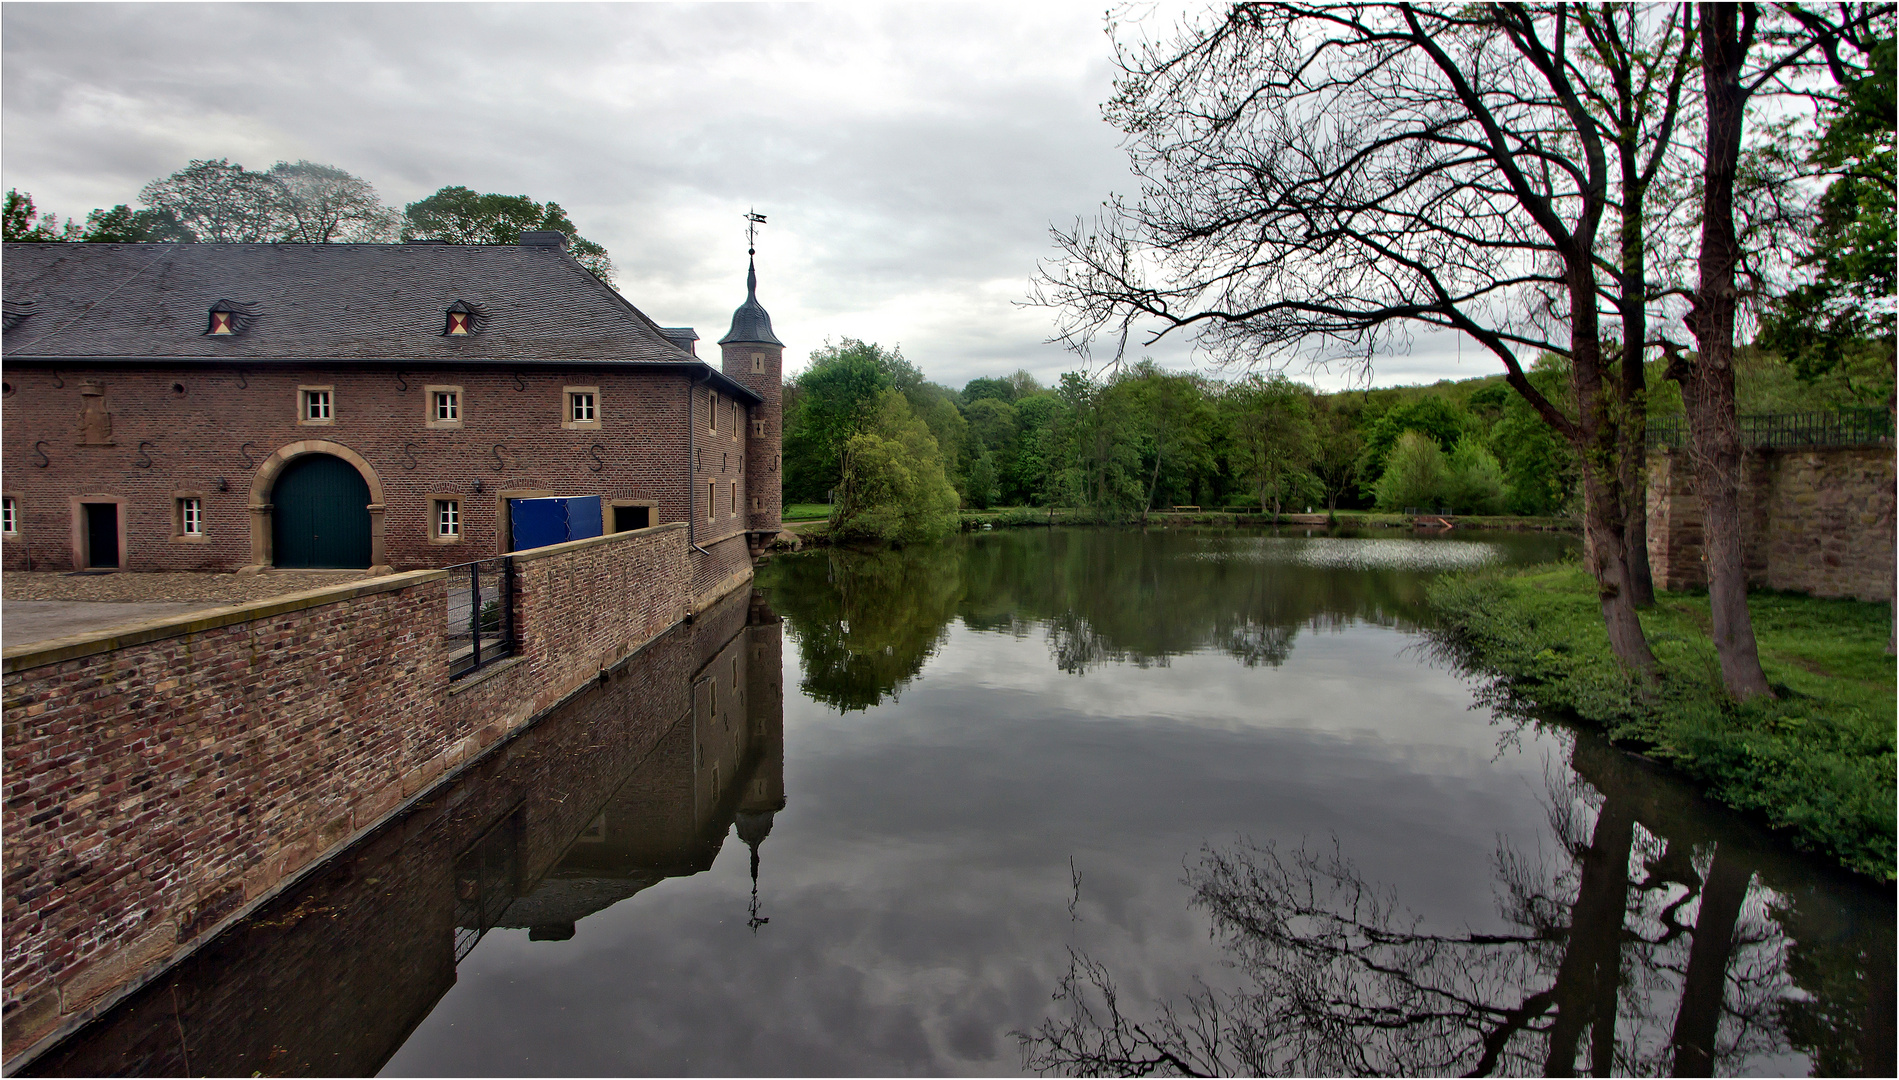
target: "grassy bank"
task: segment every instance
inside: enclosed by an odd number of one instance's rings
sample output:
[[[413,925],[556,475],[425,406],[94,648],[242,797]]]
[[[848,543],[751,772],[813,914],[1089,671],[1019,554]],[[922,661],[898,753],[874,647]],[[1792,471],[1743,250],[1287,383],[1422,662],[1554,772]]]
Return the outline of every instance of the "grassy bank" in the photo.
[[[1893,626],[1890,605],[1757,592],[1749,599],[1763,667],[1779,698],[1734,706],[1722,690],[1705,595],[1665,594],[1641,620],[1663,672],[1658,686],[1646,689],[1622,673],[1610,654],[1592,580],[1580,566],[1568,564],[1511,574],[1479,574],[1444,578],[1430,590],[1431,605],[1444,621],[1438,634],[1469,671],[1495,678],[1498,692],[1518,707],[1564,713],[1602,726],[1614,741],[1670,763],[1698,780],[1713,797],[1789,831],[1796,843],[1884,881],[1895,877],[1895,663],[1885,651]]]
[[[960,512],[964,531],[988,525],[993,528],[1059,525],[1128,524],[1140,522],[1140,515],[1102,515],[1090,510],[1036,507],[1001,507],[984,510],[966,509]],[[1157,511],[1147,515],[1148,526],[1198,525],[1255,527],[1275,524],[1274,516],[1250,510],[1202,510],[1198,511]],[[1575,520],[1561,517],[1457,516],[1449,519],[1456,529],[1497,529],[1521,531],[1577,531]],[[1334,514],[1337,526],[1349,528],[1415,528],[1414,518],[1410,515],[1348,510]],[[1282,516],[1277,523],[1282,525],[1303,524]]]

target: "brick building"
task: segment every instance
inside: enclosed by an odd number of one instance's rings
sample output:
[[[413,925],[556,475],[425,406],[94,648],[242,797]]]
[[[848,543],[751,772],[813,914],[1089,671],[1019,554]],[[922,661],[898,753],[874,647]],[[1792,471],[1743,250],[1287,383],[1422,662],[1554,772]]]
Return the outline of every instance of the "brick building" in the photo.
[[[695,356],[693,331],[660,327],[572,259],[560,234],[525,232],[518,246],[325,244],[6,244],[4,269],[4,566],[8,569],[226,570],[325,566],[412,569],[466,562],[514,549],[509,499],[559,497],[598,500],[605,530],[688,522],[697,594],[750,570],[749,549],[779,531],[782,346],[756,296],[755,270],[714,367]]]

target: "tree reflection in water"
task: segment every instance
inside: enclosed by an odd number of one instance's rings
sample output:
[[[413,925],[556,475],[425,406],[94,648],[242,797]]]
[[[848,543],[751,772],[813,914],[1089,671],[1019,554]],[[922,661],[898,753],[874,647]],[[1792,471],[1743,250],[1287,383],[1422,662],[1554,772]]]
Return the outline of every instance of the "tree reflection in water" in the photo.
[[[1821,1074],[1893,1075],[1891,896],[1852,909],[1808,884],[1781,891],[1775,881],[1811,881],[1813,867],[1695,800],[1693,794],[1591,736],[1576,734],[1569,767],[1549,783],[1550,820],[1560,849],[1552,859],[1501,843],[1494,858],[1501,932],[1436,934],[1390,890],[1366,881],[1338,848],[1280,851],[1271,845],[1207,848],[1185,881],[1246,987],[1229,991],[1205,986],[1140,1018],[1126,1010],[1107,967],[1077,951],[1055,995],[1061,1010],[1021,1039],[1025,1064],[1038,1072],[1080,1075],[1575,1075],[1715,1075],[1791,1050],[1805,1051]],[[1858,922],[1857,939],[1841,931]]]
[[[1248,666],[1284,664],[1301,630],[1333,630],[1357,622],[1414,629],[1424,618],[1424,587],[1433,575],[1447,567],[1487,561],[1528,562],[1557,558],[1574,547],[1573,539],[1548,535],[1496,535],[1475,539],[1399,540],[1253,531],[1032,529],[951,538],[939,544],[895,550],[830,549],[772,560],[759,575],[801,646],[804,693],[841,711],[862,710],[899,695],[940,647],[951,623],[959,617],[967,629],[1025,637],[1043,632],[1056,668],[1077,675],[1107,663],[1165,667],[1172,657],[1208,650],[1226,653]]]

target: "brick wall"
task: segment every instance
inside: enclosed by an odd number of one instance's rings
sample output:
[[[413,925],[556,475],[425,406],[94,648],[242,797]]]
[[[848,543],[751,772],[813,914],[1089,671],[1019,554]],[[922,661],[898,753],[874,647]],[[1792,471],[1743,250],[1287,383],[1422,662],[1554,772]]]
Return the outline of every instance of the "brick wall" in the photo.
[[[1743,548],[1750,584],[1826,597],[1848,597],[1877,602],[1893,598],[1895,541],[1895,458],[1889,447],[1749,451],[1744,457],[1742,497]],[[1706,570],[1702,555],[1703,514],[1686,452],[1661,450],[1651,453],[1649,496],[1649,554],[1657,586],[1666,589],[1706,587]]]
[[[688,611],[690,570],[681,524],[563,544],[518,556],[520,653],[451,685],[447,676],[447,575],[428,570],[158,624],[127,634],[31,645],[7,651],[4,688],[5,1037],[11,1054],[197,941],[285,879],[365,830],[409,798],[486,750],[671,626]]]
[[[7,437],[0,449],[0,482],[21,510],[21,530],[3,541],[5,569],[73,569],[76,495],[123,498],[124,568],[135,570],[228,570],[267,561],[254,547],[254,505],[268,505],[272,455],[296,443],[335,443],[358,457],[381,507],[382,560],[398,570],[450,565],[500,552],[505,493],[588,495],[654,506],[654,523],[685,521],[690,510],[699,544],[746,530],[748,498],[747,421],[731,422],[728,397],[715,432],[707,422],[707,389],[680,373],[629,370],[625,365],[577,365],[555,369],[339,367],[213,369],[109,366],[52,368],[10,364],[4,405]],[[103,387],[112,445],[80,445],[81,386],[89,382]],[[598,386],[599,430],[576,430],[562,426],[566,386]],[[298,386],[332,386],[335,419],[328,426],[297,423]],[[432,500],[445,494],[461,501],[462,537],[446,543],[432,538]],[[460,427],[430,426],[428,386],[459,387]],[[205,530],[201,540],[178,536],[175,500],[186,495],[203,500]],[[687,481],[689,438],[700,454]],[[707,518],[708,481],[718,496]],[[688,435],[687,400],[697,429]]]
[[[576,834],[601,815],[613,816],[622,803],[637,802],[641,820],[609,823],[610,841],[628,827],[664,830],[667,820],[694,821],[693,722],[687,718],[696,658],[720,648],[710,637],[732,627],[722,605],[716,617],[671,629],[614,669],[609,683],[592,686],[415,806],[123,1003],[91,1028],[32,1063],[29,1072],[47,1074],[374,1075],[454,981],[455,873],[457,862],[477,840],[508,828],[519,838],[524,893],[546,872],[615,844],[573,844]]]

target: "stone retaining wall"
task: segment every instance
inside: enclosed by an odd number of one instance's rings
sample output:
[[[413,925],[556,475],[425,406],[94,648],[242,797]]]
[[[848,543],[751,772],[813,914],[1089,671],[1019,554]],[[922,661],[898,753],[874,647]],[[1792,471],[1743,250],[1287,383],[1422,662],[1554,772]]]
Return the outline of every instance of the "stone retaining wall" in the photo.
[[[447,571],[419,571],[210,612],[197,612],[117,632],[40,642],[6,651],[4,663],[4,1033],[8,1059],[55,1031],[68,1029],[156,967],[191,949],[302,871],[373,827],[409,799],[495,745],[687,615],[693,568],[681,523],[517,553],[517,654],[452,684],[447,676]]]
[[[1856,447],[1750,451],[1745,455],[1742,497],[1743,552],[1751,585],[1831,597],[1848,597],[1877,602],[1893,599],[1895,542],[1895,457],[1892,448]],[[1656,586],[1666,589],[1704,588],[1707,582],[1702,546],[1703,516],[1686,451],[1651,451],[1649,490],[1649,553]]]

